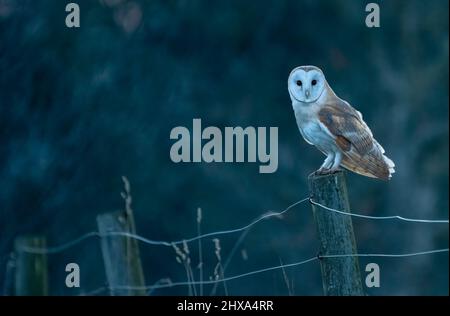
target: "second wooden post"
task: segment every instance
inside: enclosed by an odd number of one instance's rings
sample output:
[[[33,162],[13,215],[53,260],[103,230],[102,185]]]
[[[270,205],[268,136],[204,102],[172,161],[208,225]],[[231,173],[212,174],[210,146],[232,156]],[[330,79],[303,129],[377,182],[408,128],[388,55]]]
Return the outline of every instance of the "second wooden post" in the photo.
[[[133,224],[132,214],[121,211],[99,215],[97,219],[98,226],[101,237],[101,245],[106,273],[111,295],[146,295],[144,277],[138,247],[137,240],[125,235],[128,233],[133,233]]]

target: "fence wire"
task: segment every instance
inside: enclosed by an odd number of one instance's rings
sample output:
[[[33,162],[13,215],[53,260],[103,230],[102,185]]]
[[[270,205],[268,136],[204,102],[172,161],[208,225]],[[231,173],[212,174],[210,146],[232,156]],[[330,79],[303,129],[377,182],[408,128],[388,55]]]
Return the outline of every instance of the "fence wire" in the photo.
[[[266,219],[273,217],[280,217],[295,207],[307,201],[313,205],[319,206],[324,210],[347,216],[373,220],[398,220],[406,222],[437,224],[448,224],[450,220],[424,219],[417,219],[405,217],[397,215],[383,216],[374,216],[361,214],[350,211],[339,210],[326,206],[315,201],[311,197],[306,197],[290,205],[280,212],[268,211],[246,225],[238,228],[207,233],[190,238],[172,241],[166,241],[152,240],[139,235],[127,232],[111,232],[103,234],[96,231],[89,232],[61,245],[43,248],[33,248],[25,247],[20,250],[36,254],[52,254],[62,252],[83,242],[88,239],[95,237],[122,236],[132,238],[149,245],[173,247],[175,245],[188,243],[200,240],[205,238],[241,232],[247,233],[253,226]],[[152,285],[138,287],[125,285],[112,287],[108,286],[103,286],[91,291],[79,295],[96,295],[113,290],[144,290],[150,293],[156,290],[166,288],[178,286],[213,285],[267,272],[287,268],[299,266],[312,262],[328,258],[361,257],[376,257],[399,258],[418,256],[449,252],[449,248],[443,248],[424,251],[400,254],[369,253],[347,254],[323,255],[317,255],[308,259],[288,264],[282,264],[227,277],[198,281],[173,282],[167,279],[165,282],[157,282]]]
[[[420,219],[416,219],[404,217],[398,215],[386,216],[373,216],[358,214],[356,213],[343,211],[334,209],[323,205],[319,203],[314,201],[310,198],[309,197],[309,202],[314,205],[316,205],[326,210],[337,213],[350,216],[368,219],[375,220],[393,220],[393,219],[410,222],[423,223],[449,223],[449,220],[440,220]]]
[[[218,283],[231,281],[246,277],[271,271],[300,266],[312,262],[327,258],[363,257],[386,257],[390,258],[409,257],[449,252],[449,248],[444,248],[442,249],[437,249],[425,251],[409,253],[399,254],[369,253],[348,254],[330,255],[318,255],[305,260],[288,264],[284,264],[256,270],[228,277],[202,281],[171,282],[170,280],[166,280],[166,282],[157,282],[156,284],[147,286],[131,286],[125,285],[121,286],[107,287],[103,286],[88,293],[93,293],[102,292],[106,290],[138,290],[153,291],[159,289],[181,286],[210,285]]]
[[[397,215],[385,216],[375,216],[365,215],[348,211],[339,210],[328,207],[313,200],[309,197],[306,197],[290,205],[282,211],[277,212],[273,211],[268,211],[250,223],[242,227],[238,228],[207,233],[190,238],[171,241],[152,240],[136,234],[125,232],[111,232],[103,234],[96,231],[92,231],[61,245],[52,247],[38,248],[25,247],[21,250],[31,253],[40,254],[51,254],[60,252],[72,247],[92,237],[122,236],[135,239],[149,245],[173,247],[173,245],[177,245],[191,242],[210,237],[235,233],[245,231],[263,220],[273,217],[279,217],[281,216],[296,206],[307,201],[328,211],[354,217],[375,220],[399,220],[407,222],[438,224],[448,224],[450,220],[422,219],[417,219],[409,218]]]

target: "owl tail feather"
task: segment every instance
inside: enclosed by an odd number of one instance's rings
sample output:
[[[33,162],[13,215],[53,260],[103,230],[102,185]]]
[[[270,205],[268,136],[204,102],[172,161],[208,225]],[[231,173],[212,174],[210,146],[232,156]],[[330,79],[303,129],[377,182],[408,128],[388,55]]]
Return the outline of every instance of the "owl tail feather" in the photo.
[[[395,172],[395,164],[391,159],[384,155],[384,149],[376,141],[373,149],[365,155],[361,155],[354,151],[345,152],[341,164],[344,167],[349,170],[362,175],[374,178],[385,180],[389,180]]]

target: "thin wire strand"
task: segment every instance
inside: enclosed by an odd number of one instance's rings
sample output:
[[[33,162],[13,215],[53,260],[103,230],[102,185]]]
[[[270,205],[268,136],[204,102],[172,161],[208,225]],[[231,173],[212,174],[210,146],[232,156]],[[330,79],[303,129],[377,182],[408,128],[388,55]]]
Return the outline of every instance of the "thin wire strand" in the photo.
[[[200,281],[188,282],[177,282],[147,286],[134,287],[132,286],[115,286],[111,288],[116,289],[141,290],[152,290],[171,287],[177,286],[196,285],[201,284],[205,285],[212,284],[234,280],[253,275],[275,270],[282,269],[290,267],[299,266],[307,263],[325,258],[355,257],[390,257],[394,258],[403,257],[410,257],[422,255],[441,253],[445,252],[449,252],[449,248],[442,249],[437,249],[433,250],[410,253],[400,254],[380,254],[376,253],[362,254],[353,254],[331,255],[324,255],[312,257],[308,259],[302,261],[289,264],[283,264],[253,271],[229,277],[225,278],[219,278],[214,280],[210,280],[201,282]]]
[[[309,201],[313,204],[319,206],[324,209],[330,211],[345,215],[362,218],[368,219],[379,220],[388,220],[395,219],[409,222],[428,223],[449,223],[449,220],[438,220],[420,219],[416,219],[408,218],[396,215],[388,216],[377,216],[363,215],[361,214],[348,212],[331,208],[314,201],[310,198]]]
[[[169,243],[170,247],[174,244],[181,244],[185,242],[190,242],[209,237],[228,234],[244,231],[245,230],[265,219],[276,216],[280,216],[287,212],[291,209],[300,204],[309,200],[309,198],[304,198],[292,204],[286,208],[282,211],[277,212],[269,211],[262,215],[257,219],[253,221],[249,224],[243,227],[237,228],[235,229],[213,232],[198,236],[188,239],[184,239],[176,241]]]
[[[294,207],[309,200],[309,198],[304,198],[290,205],[282,211],[278,212],[270,211],[261,216],[247,225],[239,228],[208,233],[187,239],[183,239],[169,242],[170,241],[158,241],[149,239],[133,233],[125,232],[109,232],[104,234],[94,231],[85,234],[73,240],[58,246],[46,248],[35,248],[25,247],[21,250],[31,253],[42,254],[51,254],[60,252],[74,246],[83,241],[89,238],[94,237],[117,236],[122,236],[129,237],[150,245],[163,246],[171,247],[174,245],[182,244],[186,242],[191,242],[210,237],[234,233],[246,230],[256,224],[265,219],[276,216],[280,216],[287,212]]]
[[[342,255],[319,255],[318,258],[330,258],[351,257],[390,257],[394,258],[399,257],[410,257],[422,255],[440,253],[445,252],[449,252],[449,248],[445,248],[443,249],[439,249],[427,251],[418,252],[414,253],[400,254],[359,254],[352,255],[352,254],[348,255],[344,254]]]
[[[21,250],[29,253],[38,254],[52,254],[56,253],[61,252],[78,244],[92,237],[101,237],[101,233],[94,231],[85,234],[73,240],[61,245],[52,247],[44,248],[37,248],[27,247],[25,246],[21,247]]]
[[[24,247],[23,250],[30,253],[45,254],[51,254],[61,252],[78,244],[91,237],[114,236],[124,236],[129,237],[150,245],[173,247],[173,245],[183,244],[185,242],[190,242],[209,237],[234,233],[237,232],[244,231],[263,220],[275,216],[280,216],[294,207],[308,200],[312,204],[316,205],[326,210],[345,215],[361,218],[376,220],[390,220],[395,219],[409,222],[428,223],[449,223],[449,220],[412,219],[396,215],[388,216],[373,216],[347,212],[328,207],[309,198],[304,198],[292,204],[282,211],[280,212],[269,212],[261,216],[247,225],[239,228],[208,233],[187,239],[177,240],[172,242],[151,240],[136,234],[125,232],[111,232],[104,234],[94,231],[87,233],[73,240],[59,246],[44,248],[34,248]]]
[[[184,244],[186,241],[187,243],[210,237],[234,233],[243,231],[253,226],[263,220],[272,217],[276,216],[280,216],[287,212],[294,207],[300,204],[309,200],[309,198],[305,198],[292,204],[283,210],[284,211],[276,212],[270,211],[253,221],[249,224],[245,226],[239,228],[208,233],[187,239],[183,239],[169,242],[167,241],[157,241],[148,239],[141,236],[126,232],[116,232],[108,233],[108,235],[116,235],[125,236],[129,237],[134,238],[144,243],[152,245],[159,245],[172,247],[173,245]]]
[[[299,262],[289,264],[282,266],[278,266],[270,267],[249,272],[242,274],[224,278],[220,278],[201,282],[200,281],[184,282],[174,282],[165,284],[161,284],[149,286],[134,287],[132,286],[114,286],[113,289],[126,289],[133,290],[133,289],[137,290],[142,289],[147,290],[151,290],[170,287],[177,286],[196,285],[201,284],[205,285],[218,283],[222,282],[226,282],[248,276],[266,272],[279,269],[283,267],[290,267],[297,266],[308,263],[319,259],[317,257],[313,257]]]

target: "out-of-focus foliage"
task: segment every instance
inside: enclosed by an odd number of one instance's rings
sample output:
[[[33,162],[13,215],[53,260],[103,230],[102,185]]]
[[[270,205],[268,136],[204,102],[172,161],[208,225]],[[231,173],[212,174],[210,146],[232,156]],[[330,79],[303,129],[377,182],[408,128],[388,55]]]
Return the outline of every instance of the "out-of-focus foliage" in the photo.
[[[291,69],[301,64],[313,64],[322,68],[335,92],[360,110],[376,137],[397,165],[395,177],[387,183],[351,174],[347,176],[352,210],[369,215],[399,214],[419,218],[448,218],[448,43],[448,1],[381,1],[381,29],[369,29],[364,25],[366,1],[268,1],[224,1],[174,0],[170,1],[80,0],[81,29],[65,28],[65,1],[0,0],[0,284],[5,281],[5,257],[12,249],[14,237],[24,234],[46,234],[50,244],[60,244],[95,228],[96,214],[123,208],[121,175],[130,179],[138,233],[151,239],[171,240],[194,236],[196,232],[196,208],[203,209],[202,231],[206,232],[242,226],[264,211],[283,208],[307,195],[307,175],[321,164],[323,156],[300,139],[286,87],[286,80]],[[179,124],[191,128],[192,118],[202,118],[203,125],[226,126],[279,126],[279,170],[273,174],[259,174],[257,164],[174,164],[169,158],[170,130]],[[317,244],[310,206],[303,203],[282,218],[261,222],[249,233],[224,274],[231,275],[277,264],[298,261],[316,254]],[[448,253],[421,257],[394,259],[361,259],[362,269],[369,262],[377,262],[381,266],[382,288],[369,290],[369,294],[448,294]],[[359,252],[399,253],[448,247],[448,225],[435,225],[372,221],[354,219]],[[104,270],[97,238],[49,257],[52,294],[76,294],[78,290],[64,288],[65,265],[70,262],[80,263],[83,290],[88,291],[105,284]],[[141,245],[146,281],[150,284],[168,276],[173,281],[186,279],[183,267],[176,261],[173,249]],[[281,270],[227,283],[230,294],[288,294]],[[321,295],[320,271],[317,262],[285,270],[297,295]],[[204,239],[205,279],[209,279],[216,264],[212,240]],[[226,259],[238,236],[221,237],[222,255]],[[187,288],[169,288],[152,294],[187,294]],[[198,278],[196,243],[190,245],[194,272]]]

